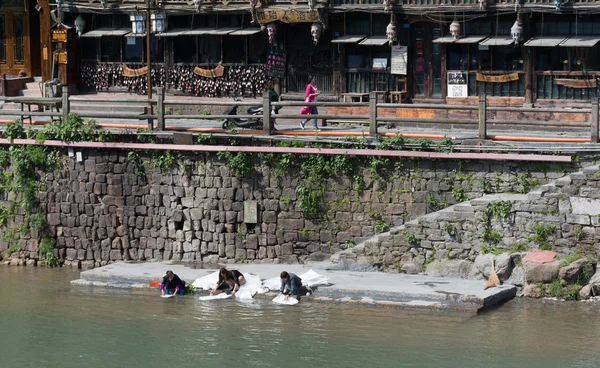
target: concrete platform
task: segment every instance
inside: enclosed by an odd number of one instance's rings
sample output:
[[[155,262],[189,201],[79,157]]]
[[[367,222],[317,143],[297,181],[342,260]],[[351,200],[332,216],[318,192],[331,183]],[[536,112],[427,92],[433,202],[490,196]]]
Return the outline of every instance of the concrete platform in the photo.
[[[277,277],[282,270],[299,274],[303,273],[312,268],[320,274],[328,276],[332,286],[318,287],[310,298],[312,302],[356,303],[405,308],[415,308],[475,312],[511,299],[516,295],[517,288],[509,284],[483,291],[483,281],[432,277],[420,275],[391,274],[376,272],[359,272],[322,270],[319,266],[265,264],[234,264],[227,267],[243,272],[256,274],[262,279]],[[148,282],[161,279],[168,268],[189,283],[218,269],[218,265],[186,265],[163,262],[139,263],[119,262],[102,267],[81,272],[81,279],[72,281],[72,285],[81,286],[141,289],[148,288]],[[257,295],[257,297],[272,298],[273,294]]]

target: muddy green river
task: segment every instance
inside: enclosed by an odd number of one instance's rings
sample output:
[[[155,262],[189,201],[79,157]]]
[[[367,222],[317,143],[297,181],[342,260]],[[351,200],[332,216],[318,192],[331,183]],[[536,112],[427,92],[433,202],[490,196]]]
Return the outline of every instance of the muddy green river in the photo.
[[[128,368],[227,367],[494,367],[600,367],[600,303],[566,303],[517,299],[478,315],[428,312],[306,302],[295,306],[278,306],[264,300],[245,302],[230,300],[203,302],[192,296],[162,300],[157,293],[72,287],[68,281],[78,278],[78,273],[68,270],[33,268],[0,267],[0,367],[124,367]]]

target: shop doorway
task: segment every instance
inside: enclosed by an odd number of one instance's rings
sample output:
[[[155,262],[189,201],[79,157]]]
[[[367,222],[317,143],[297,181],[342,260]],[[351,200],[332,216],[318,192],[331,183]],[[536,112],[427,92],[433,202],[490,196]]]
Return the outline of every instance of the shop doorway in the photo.
[[[442,44],[431,42],[442,35],[440,25],[428,23],[418,23],[411,26],[413,32],[411,52],[413,78],[412,79],[412,93],[414,99],[441,99],[443,82],[442,77]]]
[[[13,8],[0,9],[0,74],[17,75],[22,70],[26,70],[26,32],[27,26],[25,9]]]

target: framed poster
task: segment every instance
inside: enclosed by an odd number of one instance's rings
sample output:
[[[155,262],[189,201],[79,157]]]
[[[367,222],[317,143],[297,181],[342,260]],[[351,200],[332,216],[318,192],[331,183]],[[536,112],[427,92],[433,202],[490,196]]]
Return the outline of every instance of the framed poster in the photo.
[[[286,54],[284,51],[280,51],[275,49],[271,49],[268,54],[267,61],[267,68],[266,72],[267,76],[279,78],[283,78],[285,74],[286,62]]]
[[[392,47],[391,56],[391,74],[403,75],[407,75],[407,62],[408,50],[407,46],[397,45]]]
[[[448,90],[447,97],[452,98],[461,98],[468,97],[468,78],[467,73],[463,72],[447,72],[447,80]]]

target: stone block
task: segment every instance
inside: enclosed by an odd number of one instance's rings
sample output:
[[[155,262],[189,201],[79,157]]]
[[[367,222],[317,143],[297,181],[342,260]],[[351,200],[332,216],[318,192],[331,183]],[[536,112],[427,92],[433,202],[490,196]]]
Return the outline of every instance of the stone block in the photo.
[[[302,219],[279,219],[277,224],[280,229],[291,230],[299,230],[303,228],[304,226],[304,220]]]
[[[530,284],[543,283],[549,283],[557,279],[560,262],[558,261],[555,261],[547,263],[541,264],[533,262],[524,262],[525,274],[525,281]]]

